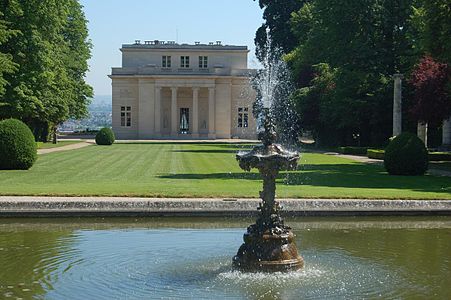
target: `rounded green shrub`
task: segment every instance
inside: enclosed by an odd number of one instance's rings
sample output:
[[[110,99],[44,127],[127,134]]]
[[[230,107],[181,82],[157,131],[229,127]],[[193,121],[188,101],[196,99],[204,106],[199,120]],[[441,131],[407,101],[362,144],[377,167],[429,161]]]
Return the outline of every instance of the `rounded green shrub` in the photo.
[[[95,140],[97,145],[111,145],[113,144],[115,140],[115,136],[113,131],[109,128],[102,128],[96,135]]]
[[[389,144],[385,150],[384,163],[385,168],[390,175],[424,175],[428,168],[428,152],[422,140],[412,133],[402,133],[393,139]]]
[[[21,121],[16,119],[9,119],[0,121],[0,169],[7,170],[17,169],[26,170],[30,168],[33,165],[37,158],[37,147],[34,136],[29,127]]]

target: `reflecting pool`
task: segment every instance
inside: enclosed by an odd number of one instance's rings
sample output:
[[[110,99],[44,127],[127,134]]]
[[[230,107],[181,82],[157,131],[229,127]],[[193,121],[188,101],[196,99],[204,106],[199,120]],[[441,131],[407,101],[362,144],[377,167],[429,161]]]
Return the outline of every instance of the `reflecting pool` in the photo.
[[[94,219],[0,219],[0,299],[124,299],[147,299],[152,298],[175,299],[183,298],[208,299],[214,298],[257,299],[391,298],[406,298],[451,299],[451,217],[394,217],[336,218],[324,217],[320,218],[295,218],[287,220],[296,235],[296,243],[305,260],[305,268],[295,273],[247,274],[232,270],[231,260],[242,241],[242,236],[251,219],[186,218]]]

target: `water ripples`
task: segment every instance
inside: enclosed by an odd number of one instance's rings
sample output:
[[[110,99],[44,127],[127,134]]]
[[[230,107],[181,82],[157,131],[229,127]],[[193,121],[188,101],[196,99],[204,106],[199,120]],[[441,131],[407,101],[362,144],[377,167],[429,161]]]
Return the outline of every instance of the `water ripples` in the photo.
[[[433,290],[432,281],[442,284],[448,282],[449,260],[445,253],[449,249],[449,242],[439,241],[435,248],[443,258],[426,261],[438,271],[433,275],[428,269],[409,269],[410,259],[419,260],[428,256],[426,248],[414,243],[405,235],[417,231],[389,230],[379,230],[372,232],[357,230],[327,231],[317,230],[298,232],[298,244],[306,262],[305,268],[297,272],[268,274],[260,273],[242,273],[231,268],[231,260],[242,241],[242,229],[209,230],[177,229],[128,229],[124,230],[81,230],[70,232],[8,233],[0,235],[0,298],[75,299],[145,299],[152,298],[175,299],[205,299],[230,297],[241,299],[295,299],[352,298],[402,298],[414,295],[429,295]],[[373,238],[372,234],[404,240],[402,245],[409,247],[407,256],[404,248],[389,244],[386,240]],[[432,279],[427,282],[428,274]]]

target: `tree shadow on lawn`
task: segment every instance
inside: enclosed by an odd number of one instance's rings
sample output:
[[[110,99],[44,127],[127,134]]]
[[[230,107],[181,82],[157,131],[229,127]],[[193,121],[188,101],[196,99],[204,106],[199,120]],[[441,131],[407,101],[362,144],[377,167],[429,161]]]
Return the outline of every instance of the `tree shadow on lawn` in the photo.
[[[234,148],[241,149],[242,147],[251,148],[256,144],[246,142],[236,143],[221,143],[205,140],[207,141],[179,141],[173,140],[175,141],[135,141],[137,142],[131,141],[122,141],[114,143],[114,145],[190,145],[205,146],[209,146],[227,148]]]
[[[204,149],[205,150],[198,149],[200,150],[174,150],[170,152],[183,153],[213,153],[213,154],[217,153],[236,154],[238,153],[238,150],[222,150],[218,149],[214,150]]]
[[[159,178],[166,179],[184,179],[195,180],[213,179],[236,180],[261,180],[261,176],[257,173],[239,172],[230,172],[228,173],[216,173],[194,174],[164,174],[158,176]]]
[[[217,153],[236,154],[240,151],[248,151],[252,150],[253,145],[245,144],[240,145],[230,144],[197,144],[197,146],[201,146],[207,149],[190,149],[173,150],[170,152],[191,153]],[[219,148],[217,149],[208,149],[210,147]]]
[[[447,177],[423,176],[392,176],[387,174],[381,165],[370,165],[354,163],[355,164],[333,164],[311,165],[303,165],[301,171],[289,172],[283,172],[279,174],[277,183],[290,186],[301,185],[329,187],[357,188],[376,189],[403,189],[422,192],[451,193],[451,179]],[[237,172],[232,172],[228,173],[185,174],[170,174],[160,175],[159,178],[170,179],[192,179],[201,180],[205,179],[242,180],[261,180],[261,176],[257,173]]]

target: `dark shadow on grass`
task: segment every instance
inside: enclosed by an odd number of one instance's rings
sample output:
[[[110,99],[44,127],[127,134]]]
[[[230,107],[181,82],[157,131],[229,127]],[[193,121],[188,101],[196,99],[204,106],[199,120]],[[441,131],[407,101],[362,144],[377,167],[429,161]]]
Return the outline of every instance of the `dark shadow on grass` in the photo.
[[[305,185],[324,187],[358,188],[375,189],[401,189],[424,192],[447,193],[451,193],[451,178],[445,177],[423,176],[392,176],[387,174],[382,166],[377,165],[355,164],[339,164],[307,165],[301,166],[302,170],[294,172],[281,172],[276,183],[290,186]],[[248,180],[261,180],[260,174],[256,173],[235,172],[233,173],[186,174],[170,174],[160,175],[159,178],[172,179],[192,179],[201,180],[216,179],[229,180],[233,179]]]
[[[234,148],[247,147],[247,146],[251,147],[256,144],[254,144],[246,142],[241,142],[231,143],[221,142],[221,143],[205,140],[207,141],[192,141],[186,140],[188,141],[154,141],[124,142],[117,142],[113,145],[187,145],[210,146],[219,147]]]
[[[169,179],[193,179],[200,180],[207,179],[211,179],[238,180],[236,179],[245,180],[260,180],[261,178],[260,174],[256,173],[249,173],[243,172],[239,173],[233,172],[235,173],[218,173],[196,174],[169,174],[159,175],[158,178]]]
[[[218,149],[216,150],[211,150],[207,149],[203,150],[199,149],[200,150],[174,150],[170,152],[190,153],[214,153],[212,154],[219,153],[225,153],[236,154],[239,152],[237,151],[248,150],[246,149],[241,149],[223,150]]]

